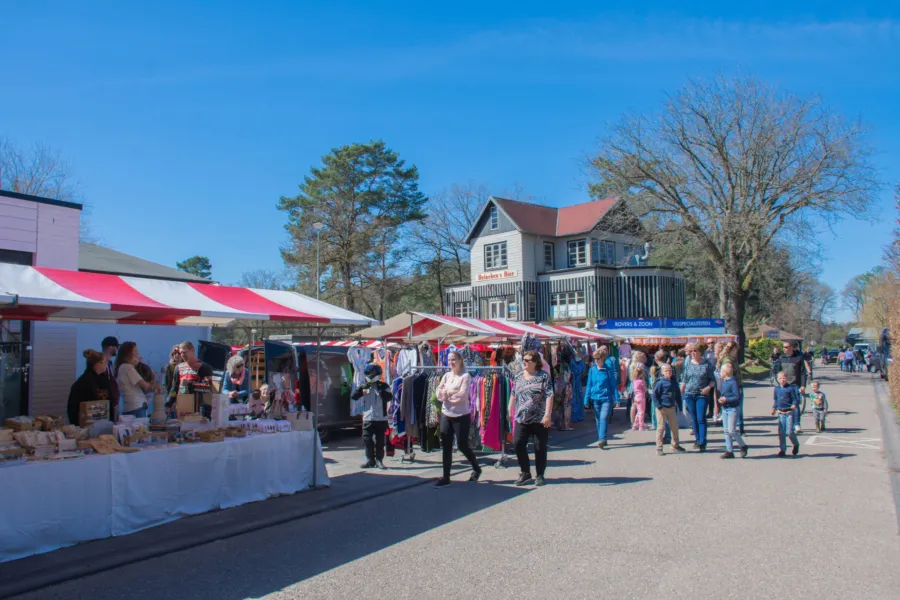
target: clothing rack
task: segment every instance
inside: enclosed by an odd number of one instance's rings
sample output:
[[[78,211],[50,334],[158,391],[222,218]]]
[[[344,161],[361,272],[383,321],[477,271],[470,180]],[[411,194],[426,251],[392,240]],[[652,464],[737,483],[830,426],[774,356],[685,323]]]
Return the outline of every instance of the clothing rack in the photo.
[[[483,371],[502,374],[511,380],[511,373],[506,365],[494,367],[488,366],[477,366],[467,367],[467,371],[476,375]],[[506,451],[506,438],[504,430],[504,419],[499,420],[501,429],[500,442],[501,443],[500,456],[494,465],[497,468],[505,468],[505,463],[507,458]],[[444,371],[449,372],[450,368],[445,366],[436,365],[434,366],[419,366],[408,369],[406,372],[397,376],[404,377],[416,372],[437,371]],[[400,461],[412,463],[415,459],[415,453],[412,447],[411,437],[407,432],[407,445],[406,452]]]

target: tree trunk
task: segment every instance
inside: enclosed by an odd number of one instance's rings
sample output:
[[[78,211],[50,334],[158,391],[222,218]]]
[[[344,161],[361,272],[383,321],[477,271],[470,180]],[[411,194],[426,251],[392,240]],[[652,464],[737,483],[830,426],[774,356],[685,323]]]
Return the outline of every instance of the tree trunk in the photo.
[[[726,326],[728,333],[738,336],[739,362],[743,364],[745,353],[745,349],[747,340],[744,328],[744,322],[746,311],[746,304],[748,293],[742,289],[740,281],[736,281],[730,287],[731,291],[729,301],[729,309],[726,314]]]
[[[355,304],[352,292],[352,280],[351,267],[349,264],[341,265],[341,274],[344,287],[343,307],[348,310],[355,311]]]
[[[727,294],[726,279],[724,275],[720,275],[719,280],[719,317],[722,318],[726,317],[728,307],[727,302]]]

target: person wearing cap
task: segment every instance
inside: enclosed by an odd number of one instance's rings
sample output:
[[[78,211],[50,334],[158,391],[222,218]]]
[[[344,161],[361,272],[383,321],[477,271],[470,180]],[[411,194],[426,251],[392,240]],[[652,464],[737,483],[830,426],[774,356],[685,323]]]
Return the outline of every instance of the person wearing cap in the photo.
[[[388,406],[394,399],[389,385],[380,380],[383,371],[380,365],[374,364],[368,364],[364,370],[365,383],[356,390],[351,396],[352,401],[361,403],[359,410],[363,418],[363,437],[365,445],[366,462],[360,466],[364,469],[375,468],[386,469],[383,463],[386,433],[388,426]]]
[[[109,380],[110,408],[109,419],[115,422],[117,418],[120,393],[114,367],[116,358],[120,344],[116,337],[112,336],[106,336],[101,343],[101,352],[106,357],[107,371],[107,376]]]

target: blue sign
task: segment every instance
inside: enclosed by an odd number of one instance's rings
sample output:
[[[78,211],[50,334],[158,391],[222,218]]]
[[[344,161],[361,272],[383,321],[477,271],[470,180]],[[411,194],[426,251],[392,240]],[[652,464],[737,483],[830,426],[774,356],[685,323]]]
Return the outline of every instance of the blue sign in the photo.
[[[780,339],[780,331],[778,330],[770,330],[765,332],[765,338],[770,339]]]
[[[724,319],[666,319],[666,326],[672,328],[724,328],[725,324]]]
[[[597,321],[597,329],[605,330],[614,329],[657,329],[663,327],[662,319],[607,319]]]

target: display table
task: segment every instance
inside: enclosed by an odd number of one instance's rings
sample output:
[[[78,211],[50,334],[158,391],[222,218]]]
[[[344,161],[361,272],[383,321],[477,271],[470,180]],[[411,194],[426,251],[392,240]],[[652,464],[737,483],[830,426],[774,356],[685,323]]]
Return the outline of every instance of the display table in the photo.
[[[289,432],[227,439],[218,443],[198,443],[149,449],[129,454],[95,455],[68,461],[32,463],[0,469],[0,486],[4,496],[0,526],[0,562],[49,551],[88,540],[124,535],[183,517],[308,489],[312,484],[312,451],[316,453],[317,467],[316,486],[329,486],[329,480],[317,435],[312,431]]]

